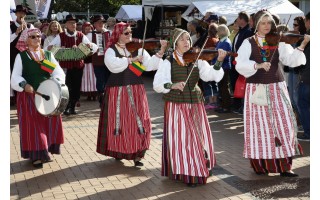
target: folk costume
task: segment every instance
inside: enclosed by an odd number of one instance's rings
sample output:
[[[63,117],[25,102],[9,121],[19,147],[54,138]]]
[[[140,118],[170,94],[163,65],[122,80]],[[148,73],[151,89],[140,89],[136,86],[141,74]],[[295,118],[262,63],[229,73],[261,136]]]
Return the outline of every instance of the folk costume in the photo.
[[[132,66],[135,64],[131,62],[131,58],[135,56],[130,53],[124,45],[118,43],[120,37],[129,24],[121,22],[116,24],[108,44],[109,47],[105,54],[104,60],[105,64],[111,72],[105,88],[104,97],[101,107],[101,112],[99,121],[97,145],[97,152],[104,155],[120,159],[134,160],[136,166],[144,165],[140,161],[144,156],[147,149],[149,149],[151,132],[151,123],[147,98],[143,83],[141,76],[142,71],[142,67]],[[156,70],[161,59],[155,55],[151,57],[144,49],[143,56],[143,60],[142,65],[145,66],[145,71],[149,71]],[[139,48],[138,55],[142,55],[142,49]]]
[[[90,32],[88,37],[91,37],[93,43],[97,44],[98,48],[97,52],[96,53],[92,55],[92,61],[96,78],[96,86],[99,97],[99,101],[100,105],[101,105],[103,98],[104,93],[106,84],[108,79],[110,75],[110,71],[109,70],[106,66],[104,62],[104,56],[107,49],[107,44],[111,35],[111,32],[104,28],[102,28],[102,31],[98,31],[96,27],[94,28],[96,28],[91,34]],[[100,21],[103,23],[107,22],[106,21],[102,15],[97,15],[93,17],[93,23],[95,26],[95,23]]]
[[[84,60],[76,60],[74,61],[60,61],[60,66],[66,70],[66,84],[69,90],[69,102],[67,107],[64,113],[66,115],[72,114],[76,114],[75,109],[76,104],[80,97],[80,91],[82,79],[84,64]],[[55,45],[61,47],[67,48],[71,48],[75,45],[77,46],[81,43],[90,44],[92,48],[92,52],[97,52],[97,44],[91,43],[88,39],[82,32],[76,31],[72,33],[65,31],[56,36],[53,41],[48,46]],[[77,21],[79,20],[72,15],[67,15],[65,22],[70,21]]]
[[[154,90],[159,93],[164,93],[163,98],[165,102],[164,113],[164,129],[162,150],[162,166],[161,175],[166,176],[174,180],[181,180],[185,183],[190,184],[205,184],[216,162],[214,151],[214,145],[211,131],[204,106],[203,95],[197,83],[200,78],[205,81],[214,81],[219,82],[222,78],[224,74],[223,69],[219,66],[220,62],[215,64],[215,70],[207,61],[199,60],[196,66],[193,70],[188,81],[185,86],[183,91],[171,89],[172,84],[186,81],[193,64],[184,63],[183,56],[174,51],[173,55],[161,62],[158,70],[155,75],[153,85]],[[184,33],[188,33],[184,30],[176,28],[173,32],[173,47],[175,50],[175,44],[179,37]],[[191,39],[189,35],[190,44],[192,45]]]
[[[30,84],[34,89],[36,91],[42,81],[51,78],[55,79],[63,85],[65,82],[65,75],[59,64],[55,59],[51,52],[42,50],[40,48],[34,51],[27,50],[20,53],[16,56],[11,81],[12,88],[17,91],[17,110],[19,123],[20,137],[21,157],[32,160],[32,161],[39,160],[46,162],[51,160],[49,154],[60,154],[60,145],[64,143],[64,140],[61,116],[53,116],[47,117],[42,115],[36,110],[35,103],[35,95],[24,91],[25,84]],[[51,73],[47,70],[44,70],[41,61],[48,60],[56,66]],[[35,32],[41,34],[40,29],[28,29],[28,35]]]
[[[92,62],[92,56],[89,56],[84,59],[84,65],[82,80],[81,87],[80,91],[86,93],[88,101],[89,100],[91,99],[92,96],[92,100],[95,100],[96,96],[96,90],[97,92],[96,85],[96,78]],[[89,23],[91,22],[87,22],[82,25],[82,31],[84,34],[85,28],[86,27],[91,27],[91,31],[93,30],[93,26]],[[91,33],[87,33],[86,36],[90,42],[92,42]]]
[[[292,168],[292,157],[300,154],[302,150],[299,145],[297,139],[297,129],[295,116],[293,112],[286,84],[282,72],[278,64],[280,61],[283,65],[294,66],[299,66],[306,63],[306,58],[303,52],[299,48],[293,49],[291,45],[281,42],[276,46],[269,46],[264,37],[256,33],[255,35],[245,40],[238,51],[236,70],[241,74],[246,77],[246,89],[244,101],[244,149],[243,156],[249,159],[252,167],[257,174],[280,173],[283,175]],[[271,15],[268,11],[259,11],[255,16],[255,27],[258,27],[260,20],[268,15],[272,21],[272,31],[275,30],[275,25]],[[256,65],[265,62],[272,63],[268,72],[263,69],[256,69]]]

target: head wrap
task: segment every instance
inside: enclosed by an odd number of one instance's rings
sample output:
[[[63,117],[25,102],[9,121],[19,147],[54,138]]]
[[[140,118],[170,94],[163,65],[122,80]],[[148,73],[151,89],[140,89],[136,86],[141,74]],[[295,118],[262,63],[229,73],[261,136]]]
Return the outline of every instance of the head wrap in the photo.
[[[122,22],[118,23],[114,26],[114,30],[113,28],[112,34],[109,41],[108,42],[106,46],[106,48],[108,48],[112,45],[117,43],[119,39],[121,34],[123,33],[126,28],[130,26],[130,24]]]
[[[254,22],[255,32],[257,32],[258,26],[262,19],[262,18],[267,16],[271,20],[272,24],[270,33],[271,32],[276,32],[276,24],[273,18],[271,13],[269,11],[265,10],[261,10],[257,12],[254,16]]]
[[[185,30],[179,28],[175,28],[175,29],[171,31],[171,42],[170,40],[171,46],[174,50],[175,48],[175,46],[177,41],[182,34],[185,33],[188,35],[190,43],[190,46],[192,46],[192,41],[189,33]]]
[[[26,33],[25,41],[27,41],[28,37],[35,33],[38,33],[41,37],[41,33],[40,29],[36,28],[30,28],[32,29],[28,29],[26,32]]]
[[[82,26],[82,33],[85,33],[85,29],[86,27],[90,27],[92,32],[93,29],[94,31],[94,29],[91,23],[89,22],[84,22]]]

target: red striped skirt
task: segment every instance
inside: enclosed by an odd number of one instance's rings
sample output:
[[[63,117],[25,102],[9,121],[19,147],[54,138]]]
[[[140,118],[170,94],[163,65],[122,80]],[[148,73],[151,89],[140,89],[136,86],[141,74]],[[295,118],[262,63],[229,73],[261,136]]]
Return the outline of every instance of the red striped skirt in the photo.
[[[253,168],[256,173],[281,173],[286,172],[291,170],[292,166],[292,157],[287,157],[289,158],[273,159],[250,159],[250,163],[252,168]]]
[[[267,106],[259,106],[251,103],[250,98],[255,91],[258,84],[247,83],[244,107],[244,150],[243,154],[245,158],[256,159],[273,159],[293,157],[297,152],[298,143],[296,137],[296,130],[295,128],[296,120],[293,114],[291,103],[285,82],[268,84],[268,95],[271,103],[270,108]],[[277,147],[275,138],[278,138],[282,145]]]
[[[22,92],[17,92],[17,109],[19,124],[21,153],[23,158],[28,158],[32,160],[49,160],[50,158],[48,152],[55,154],[60,154],[60,144],[64,144],[64,139],[61,116],[46,117],[42,115],[36,110],[35,102],[35,95],[30,93]]]
[[[96,86],[96,78],[94,73],[94,69],[92,63],[85,63],[85,67],[84,65],[82,80],[81,89],[82,92],[92,92],[97,91]]]
[[[161,174],[175,180],[181,180],[186,183],[194,183],[205,184],[208,176],[211,175],[212,170],[216,162],[214,152],[213,138],[203,103],[192,104],[186,103],[178,103],[166,102],[164,110],[164,130],[162,152],[162,169]]]
[[[145,151],[149,149],[151,134],[151,122],[147,98],[143,84],[138,85],[131,85],[131,88],[137,113],[141,120],[145,133],[140,135],[135,114],[135,113],[131,105],[126,87],[124,85],[121,92],[120,107],[120,123],[119,130],[121,130],[119,135],[115,135],[116,123],[116,115],[117,99],[119,91],[119,87],[106,87],[104,99],[101,108],[98,131],[97,148],[97,152],[101,154],[117,158],[132,160],[138,157],[140,158],[144,157]]]

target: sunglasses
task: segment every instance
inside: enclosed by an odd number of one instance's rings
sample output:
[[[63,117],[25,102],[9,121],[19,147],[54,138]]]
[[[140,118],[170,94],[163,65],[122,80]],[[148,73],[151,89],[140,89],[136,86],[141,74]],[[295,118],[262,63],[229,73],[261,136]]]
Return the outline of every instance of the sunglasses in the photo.
[[[37,38],[38,39],[42,36],[39,35],[31,35],[33,36],[29,36],[29,38],[33,39]]]
[[[297,24],[293,24],[294,27],[300,26]]]
[[[130,34],[132,34],[132,32],[130,31],[128,32],[124,32],[123,34],[127,36]]]

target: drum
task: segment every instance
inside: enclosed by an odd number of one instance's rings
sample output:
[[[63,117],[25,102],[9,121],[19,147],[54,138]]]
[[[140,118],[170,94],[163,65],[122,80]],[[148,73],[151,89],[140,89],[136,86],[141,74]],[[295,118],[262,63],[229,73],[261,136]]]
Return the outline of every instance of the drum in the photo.
[[[68,103],[69,97],[69,92],[67,87],[65,84],[61,84],[56,80],[52,78],[51,78],[42,82],[39,86],[37,90],[38,93],[49,96],[48,100],[47,100],[41,96],[36,94],[35,97],[35,104],[37,111],[41,114],[45,116],[53,116],[60,115],[66,108]]]

